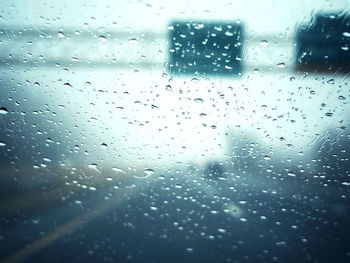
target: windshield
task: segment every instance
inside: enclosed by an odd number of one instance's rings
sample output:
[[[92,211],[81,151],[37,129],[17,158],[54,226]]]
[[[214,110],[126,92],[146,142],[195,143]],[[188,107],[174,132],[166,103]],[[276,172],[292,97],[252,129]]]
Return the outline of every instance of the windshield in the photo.
[[[348,262],[350,258],[349,240],[349,121],[350,21],[349,4],[344,0],[334,1],[135,1],[3,1],[0,5],[0,86],[0,180],[2,185],[0,211],[0,262],[180,262]]]

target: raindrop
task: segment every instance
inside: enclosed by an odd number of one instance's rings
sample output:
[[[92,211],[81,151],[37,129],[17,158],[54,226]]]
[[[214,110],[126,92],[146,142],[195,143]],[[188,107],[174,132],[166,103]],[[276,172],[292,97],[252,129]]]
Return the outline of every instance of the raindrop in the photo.
[[[34,85],[34,86],[39,87],[40,87],[40,83],[39,82],[35,82]]]
[[[3,142],[1,141],[0,141],[0,147],[3,147],[7,145]]]
[[[205,101],[203,99],[199,98],[195,98],[194,101],[199,103],[203,103]]]
[[[285,63],[279,63],[278,62],[277,67],[283,69],[281,68],[285,68]]]
[[[291,76],[290,81],[294,82],[292,81],[295,81],[295,77],[292,77]]]
[[[224,229],[220,229],[219,227],[218,232],[221,233],[226,233],[226,230]]]
[[[171,85],[166,85],[165,89],[168,91],[172,91],[172,89]]]
[[[254,73],[256,74],[259,73],[259,69],[254,69],[253,72]]]
[[[98,165],[94,163],[91,164],[87,166],[92,169],[97,169]]]
[[[102,143],[101,146],[102,149],[106,149],[108,147],[106,143]]]
[[[152,175],[154,172],[155,171],[149,168],[146,168],[144,171],[144,173],[148,176]]]
[[[153,104],[151,106],[152,109],[159,109],[159,107]]]
[[[154,173],[154,170],[150,169],[151,168],[147,168],[143,170],[145,171],[143,172],[145,173],[141,174],[134,175],[135,178],[140,178],[144,179],[150,176]]]
[[[101,42],[105,42],[107,39],[105,36],[101,35],[100,34],[99,39]]]
[[[1,107],[0,110],[0,115],[4,115],[8,114],[8,112],[7,108],[3,107]]]
[[[260,45],[264,46],[268,46],[268,41],[266,40],[261,40],[260,43]]]
[[[151,205],[150,210],[155,211],[159,210],[158,209],[157,207],[152,206]]]
[[[64,83],[63,86],[66,88],[72,88],[71,84],[67,82],[68,83]]]
[[[138,44],[138,40],[136,38],[132,38],[127,41],[131,44]]]
[[[332,117],[334,115],[332,114],[334,113],[328,112],[324,114],[328,117]]]
[[[115,172],[121,173],[125,173],[125,171],[121,169],[116,167],[112,167],[112,170]]]
[[[345,97],[341,95],[337,98],[340,100],[345,100]]]
[[[343,36],[348,37],[350,37],[350,32],[343,32]]]
[[[329,84],[334,84],[335,83],[334,79],[331,79],[326,82]]]
[[[59,38],[64,38],[65,36],[63,32],[61,31],[59,31],[57,35],[58,35]]]

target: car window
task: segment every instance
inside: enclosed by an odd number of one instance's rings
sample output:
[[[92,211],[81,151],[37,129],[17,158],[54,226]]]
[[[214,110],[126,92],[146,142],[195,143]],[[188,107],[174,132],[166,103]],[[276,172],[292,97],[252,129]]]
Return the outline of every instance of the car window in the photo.
[[[346,262],[350,261],[349,224],[350,167],[349,162],[349,120],[350,25],[349,4],[345,1],[272,1],[182,1],[20,1],[0,2],[0,181],[2,186],[0,208],[0,262]]]

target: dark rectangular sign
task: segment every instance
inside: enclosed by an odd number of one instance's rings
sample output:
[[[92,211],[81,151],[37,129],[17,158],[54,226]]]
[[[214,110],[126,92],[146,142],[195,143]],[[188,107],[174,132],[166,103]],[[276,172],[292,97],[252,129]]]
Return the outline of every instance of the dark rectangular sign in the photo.
[[[242,71],[242,52],[243,34],[242,25],[236,22],[230,23],[216,23],[212,22],[208,23],[194,22],[174,22],[169,28],[169,43],[170,47],[169,52],[169,71],[176,74],[212,75],[227,75],[238,76]]]
[[[333,14],[317,14],[312,24],[299,28],[296,39],[297,43],[296,60],[297,70],[310,71],[316,71],[333,72],[337,71],[350,72],[350,16]]]

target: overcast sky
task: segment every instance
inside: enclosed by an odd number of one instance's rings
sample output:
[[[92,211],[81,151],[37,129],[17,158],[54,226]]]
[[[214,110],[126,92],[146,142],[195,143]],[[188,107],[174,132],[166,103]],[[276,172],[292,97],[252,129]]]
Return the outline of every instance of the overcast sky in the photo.
[[[118,28],[128,28],[133,29],[144,28],[157,31],[165,29],[168,22],[174,19],[234,20],[239,19],[244,22],[249,31],[258,32],[293,30],[298,23],[308,20],[313,12],[328,10],[349,10],[349,1],[343,0],[292,0],[288,1],[262,0],[227,1],[223,0],[213,1],[196,0],[192,1],[181,0],[175,1],[161,1],[157,0],[141,1],[130,0],[126,1],[92,1],[80,0],[46,1],[42,0],[32,1],[17,0],[15,1],[1,1],[0,5],[2,12],[3,24],[37,25],[68,26],[81,27],[85,22],[92,27],[111,27],[115,21]]]

